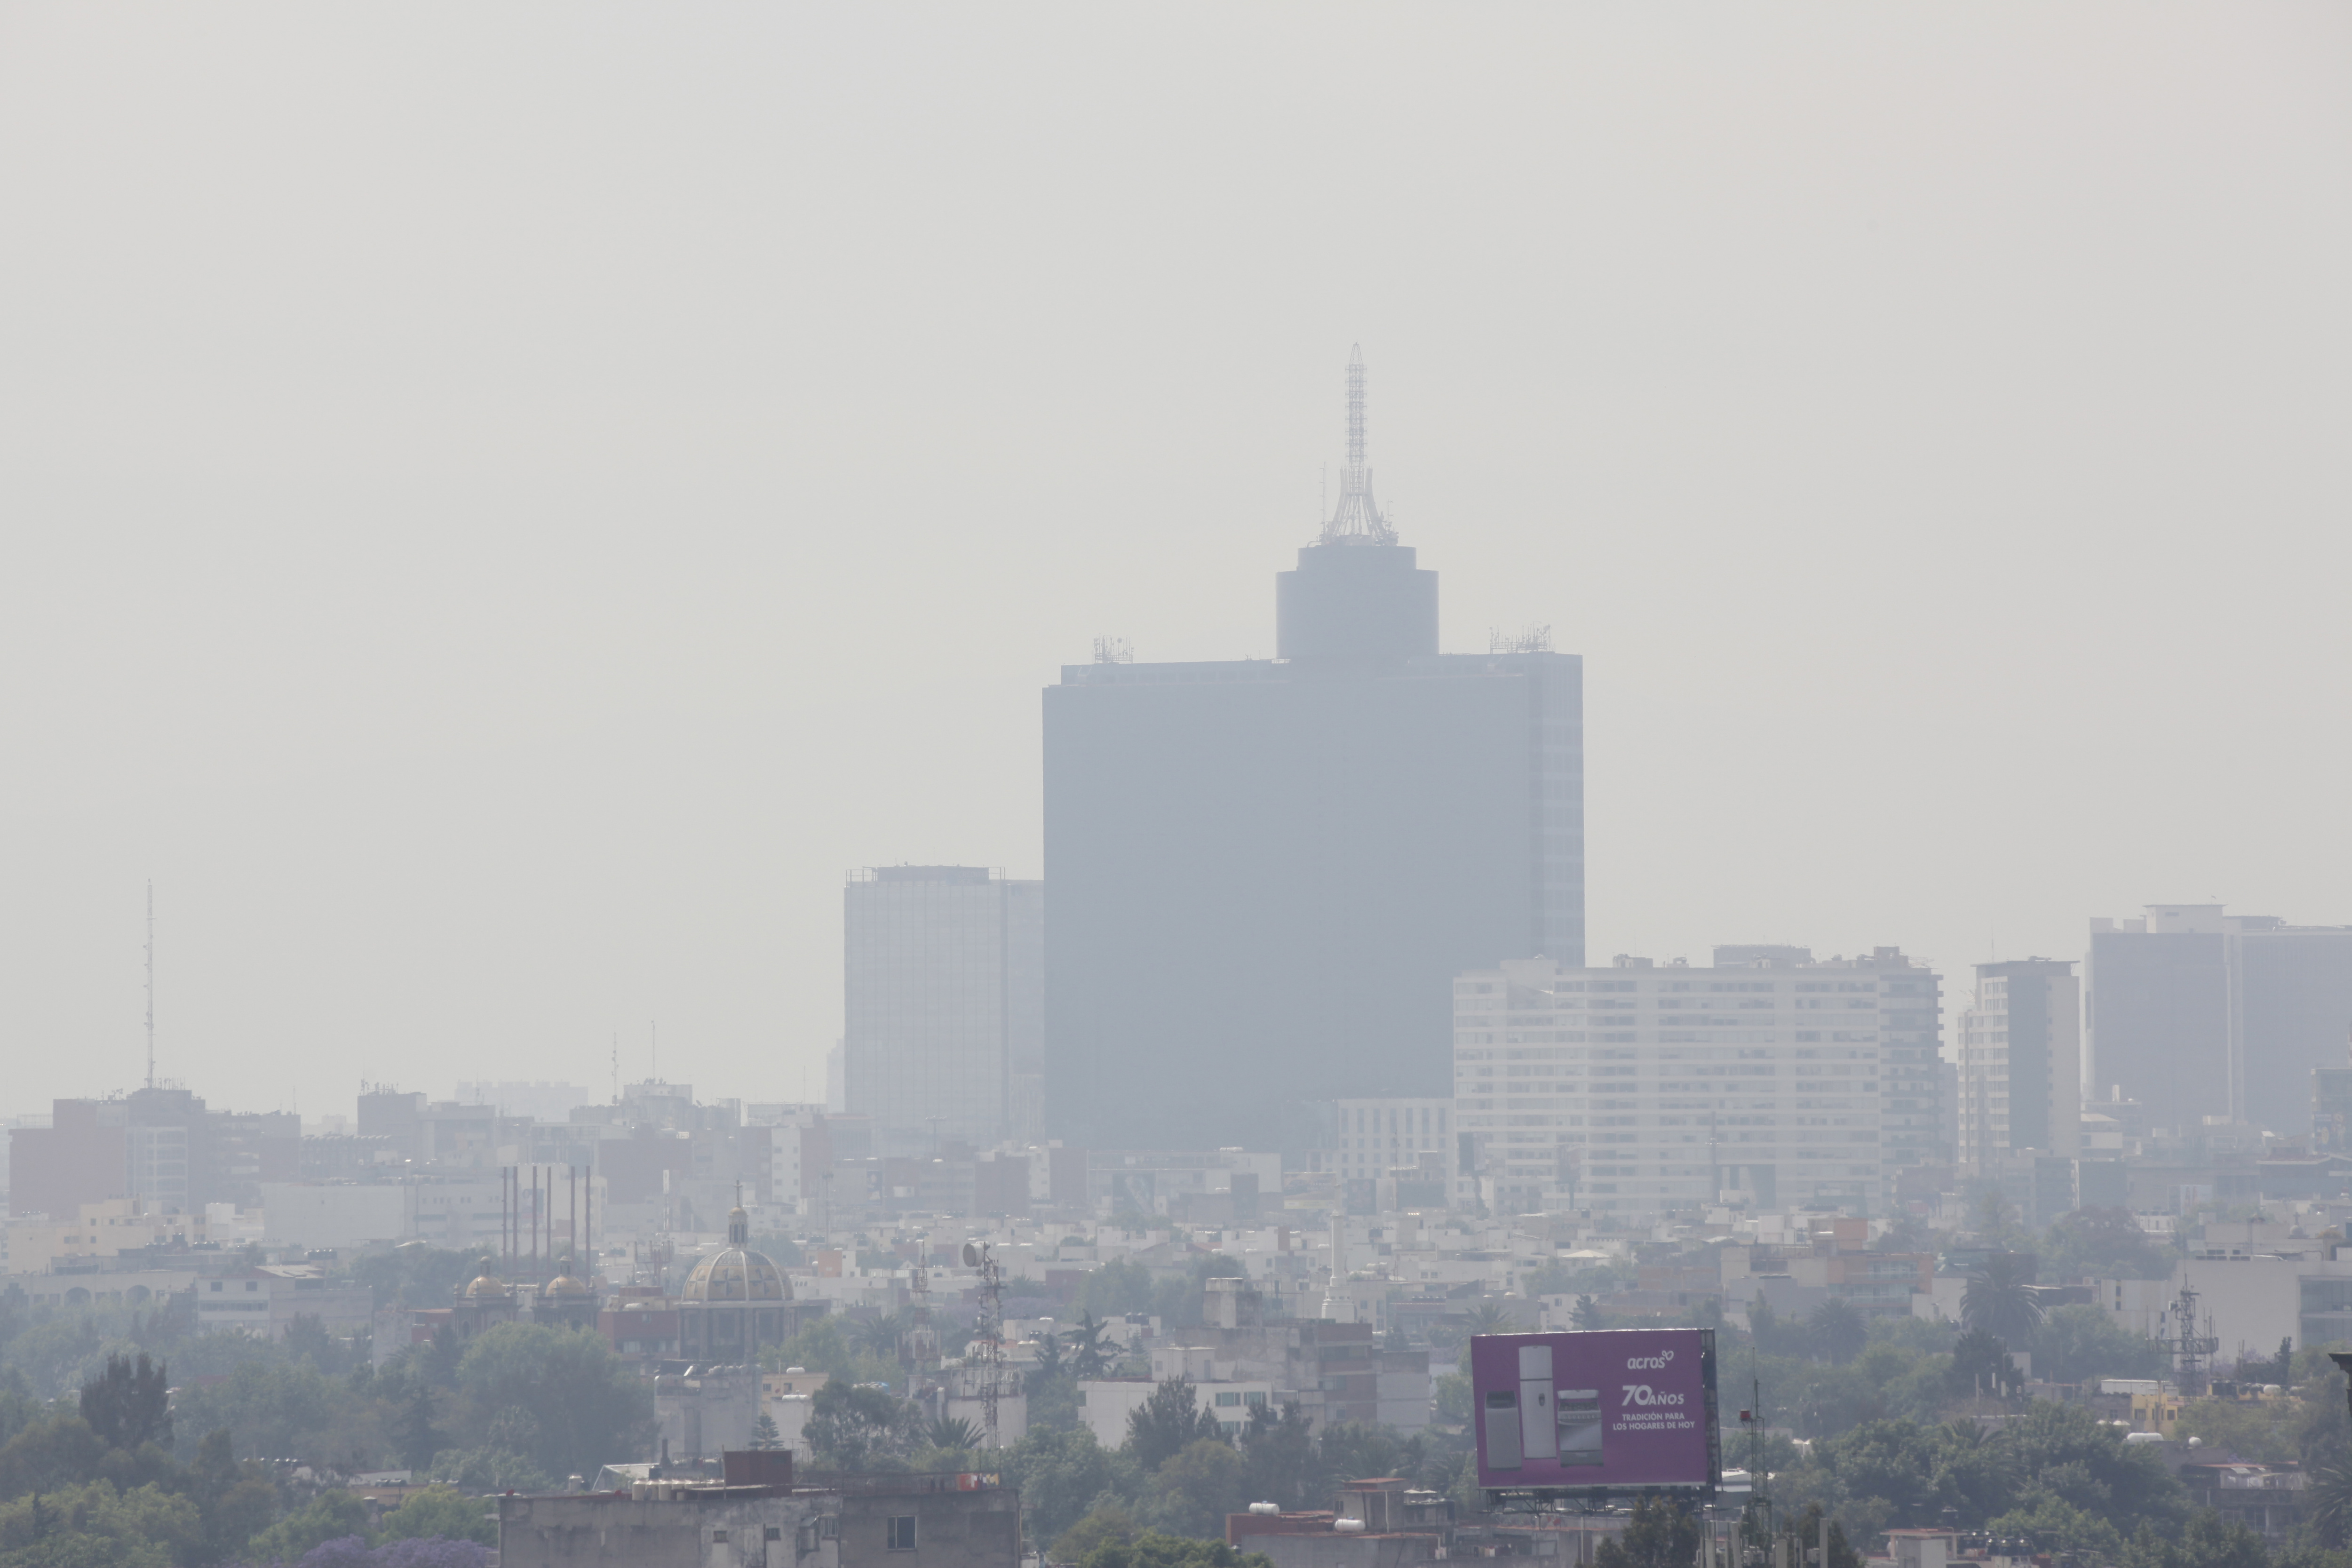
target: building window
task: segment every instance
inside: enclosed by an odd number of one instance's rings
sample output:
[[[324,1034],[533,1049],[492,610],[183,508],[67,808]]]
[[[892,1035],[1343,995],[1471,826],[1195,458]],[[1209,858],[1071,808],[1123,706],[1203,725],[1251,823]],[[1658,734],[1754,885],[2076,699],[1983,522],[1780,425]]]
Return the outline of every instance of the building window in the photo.
[[[917,1548],[917,1515],[891,1516],[887,1519],[887,1549],[893,1551],[911,1551]]]
[[[1242,1401],[1242,1394],[1238,1392],[1221,1392],[1215,1394],[1215,1405],[1219,1406],[1238,1406]]]
[[[711,1531],[711,1540],[713,1543],[727,1543],[729,1540],[729,1531],[722,1529]]]

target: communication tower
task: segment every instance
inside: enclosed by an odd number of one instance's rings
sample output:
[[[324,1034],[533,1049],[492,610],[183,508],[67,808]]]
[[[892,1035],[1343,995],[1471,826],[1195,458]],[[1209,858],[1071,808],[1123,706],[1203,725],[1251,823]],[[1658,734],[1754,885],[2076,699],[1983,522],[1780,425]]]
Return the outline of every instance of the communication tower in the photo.
[[[982,1344],[982,1387],[984,1445],[991,1449],[1000,1448],[999,1420],[1000,1386],[1003,1364],[1002,1292],[1002,1271],[989,1246],[967,1240],[961,1254],[965,1266],[978,1270],[982,1286],[976,1336]]]

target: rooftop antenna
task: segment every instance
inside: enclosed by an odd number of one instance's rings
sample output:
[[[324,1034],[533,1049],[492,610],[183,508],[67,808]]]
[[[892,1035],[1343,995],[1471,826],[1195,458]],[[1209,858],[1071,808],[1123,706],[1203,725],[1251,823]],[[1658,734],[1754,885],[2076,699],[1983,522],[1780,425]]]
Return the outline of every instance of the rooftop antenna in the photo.
[[[1352,347],[1348,370],[1348,458],[1342,473],[1342,491],[1338,505],[1323,525],[1319,543],[1345,543],[1395,544],[1397,536],[1381,514],[1372,493],[1370,472],[1366,458],[1365,369],[1360,344]]]
[[[146,1057],[145,1087],[152,1091],[155,1087],[154,977],[154,942],[152,882],[150,879],[146,889],[146,935],[145,956],[146,1013],[145,1016]]]

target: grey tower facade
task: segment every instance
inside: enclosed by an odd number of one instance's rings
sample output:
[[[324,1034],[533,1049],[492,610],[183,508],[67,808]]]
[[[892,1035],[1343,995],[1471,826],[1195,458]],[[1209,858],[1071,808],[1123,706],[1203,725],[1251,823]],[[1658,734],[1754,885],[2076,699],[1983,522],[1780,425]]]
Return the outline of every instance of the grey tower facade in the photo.
[[[1002,1140],[1036,1138],[1042,1049],[1044,887],[1040,882],[1006,879],[983,868],[900,866],[869,869],[852,876],[845,893],[845,1099],[849,1113],[871,1117],[884,1152],[926,1155],[940,1142],[957,1140],[983,1149]]]
[[[1276,583],[1276,659],[1154,665],[1107,662],[1068,667],[1044,696],[1045,877],[1055,891],[1047,917],[1045,1104],[1048,1134],[1095,1148],[1305,1147],[1318,1105],[1346,1099],[1419,1099],[1450,1094],[1451,981],[1457,972],[1538,955],[1580,965],[1584,942],[1580,659],[1533,645],[1476,656],[1438,652],[1436,581],[1380,517],[1364,458],[1361,359],[1349,365],[1349,458],[1334,516]]]
[[[2345,1067],[2352,1020],[2352,926],[2293,926],[2275,917],[2227,916],[2221,904],[2146,905],[2142,918],[2093,921],[2085,972],[2086,1079],[2101,1098],[2116,1088],[2143,1105],[2148,1126],[2191,1134],[2208,1115],[2251,1121],[2276,1131],[2299,1131],[2307,1121],[2312,1070]]]

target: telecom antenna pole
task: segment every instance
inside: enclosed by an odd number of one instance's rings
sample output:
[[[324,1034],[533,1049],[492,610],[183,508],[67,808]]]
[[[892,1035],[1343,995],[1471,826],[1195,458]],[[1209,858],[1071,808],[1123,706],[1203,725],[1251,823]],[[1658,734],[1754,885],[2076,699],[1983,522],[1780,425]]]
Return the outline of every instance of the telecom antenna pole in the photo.
[[[989,1246],[968,1241],[962,1249],[963,1263],[978,1271],[982,1285],[978,1334],[983,1337],[983,1416],[985,1447],[992,1450],[1001,1447],[999,1433],[999,1385],[1003,1363],[1001,1268]]]

